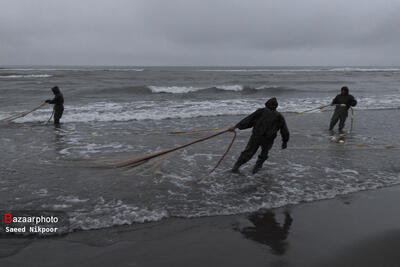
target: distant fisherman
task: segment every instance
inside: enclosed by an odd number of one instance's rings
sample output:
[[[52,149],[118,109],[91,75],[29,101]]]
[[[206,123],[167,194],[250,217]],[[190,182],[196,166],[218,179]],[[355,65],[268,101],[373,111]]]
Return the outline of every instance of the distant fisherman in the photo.
[[[251,159],[257,151],[260,146],[262,150],[254,167],[252,172],[254,174],[260,170],[263,164],[268,158],[268,153],[272,146],[279,130],[282,137],[282,149],[286,149],[289,138],[289,132],[283,115],[276,111],[278,104],[276,98],[270,98],[265,104],[266,107],[257,110],[242,120],[237,124],[229,129],[232,131],[237,128],[241,130],[249,128],[253,128],[251,136],[245,149],[241,154],[234,166],[232,172],[238,173],[240,167]]]
[[[336,105],[336,107],[333,115],[330,122],[329,130],[332,131],[338,121],[339,121],[339,132],[343,134],[343,130],[348,114],[348,108],[356,106],[357,102],[353,96],[349,94],[349,89],[345,86],[341,88],[341,94],[338,94],[333,100],[331,104],[332,105]]]
[[[52,100],[46,100],[45,102],[50,104],[54,104],[54,124],[59,124],[64,110],[64,99],[62,94],[57,86],[56,86],[51,89],[55,96]]]

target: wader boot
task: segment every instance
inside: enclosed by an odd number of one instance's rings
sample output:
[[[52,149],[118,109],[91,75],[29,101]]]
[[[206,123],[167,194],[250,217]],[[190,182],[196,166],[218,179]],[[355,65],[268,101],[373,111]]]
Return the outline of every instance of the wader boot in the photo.
[[[263,164],[267,158],[263,159],[265,158],[261,158],[259,157],[252,171],[253,174],[255,174],[262,168]]]
[[[239,173],[239,170],[240,166],[244,164],[246,162],[242,160],[240,156],[239,158],[231,170],[232,173]]]

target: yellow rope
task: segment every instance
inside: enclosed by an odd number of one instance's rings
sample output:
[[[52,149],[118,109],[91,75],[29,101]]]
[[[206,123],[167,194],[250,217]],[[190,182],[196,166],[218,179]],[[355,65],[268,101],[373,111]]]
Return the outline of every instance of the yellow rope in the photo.
[[[329,106],[330,105],[323,105],[319,106],[319,107],[306,110],[298,112],[298,114],[305,114],[303,113],[313,111],[315,110],[319,110],[317,109],[321,110]]]

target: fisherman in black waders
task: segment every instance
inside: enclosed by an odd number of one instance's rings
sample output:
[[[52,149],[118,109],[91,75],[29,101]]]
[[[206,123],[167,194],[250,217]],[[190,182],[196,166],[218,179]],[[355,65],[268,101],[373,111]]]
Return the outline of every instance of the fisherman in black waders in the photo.
[[[64,110],[64,99],[62,94],[57,86],[56,86],[51,89],[55,96],[52,100],[46,100],[45,102],[49,104],[54,104],[54,124],[59,124]]]
[[[276,98],[270,98],[265,104],[266,107],[257,110],[229,129],[232,131],[237,128],[241,130],[249,128],[253,128],[251,136],[245,149],[241,154],[234,166],[231,172],[238,173],[239,171],[239,167],[249,161],[257,151],[260,145],[262,150],[254,167],[252,172],[254,174],[262,168],[264,161],[268,159],[268,153],[272,146],[279,130],[282,137],[282,149],[286,149],[289,138],[289,132],[283,115],[276,111],[278,104]]]
[[[333,100],[331,104],[332,105],[336,105],[335,110],[330,122],[329,130],[332,131],[337,122],[339,121],[339,133],[343,133],[343,129],[345,125],[345,122],[348,116],[348,111],[350,107],[352,107],[356,106],[357,102],[353,96],[349,94],[349,90],[346,86],[341,88],[341,94],[338,94]]]

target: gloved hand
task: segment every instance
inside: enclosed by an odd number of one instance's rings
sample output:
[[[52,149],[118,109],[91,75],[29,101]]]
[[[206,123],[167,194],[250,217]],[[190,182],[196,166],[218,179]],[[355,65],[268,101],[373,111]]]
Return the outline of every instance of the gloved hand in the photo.
[[[232,132],[236,129],[236,126],[233,126],[228,129],[228,130]]]
[[[282,145],[282,149],[286,149],[287,147],[287,142],[283,142]]]
[[[51,100],[46,100],[45,103],[50,103]]]

